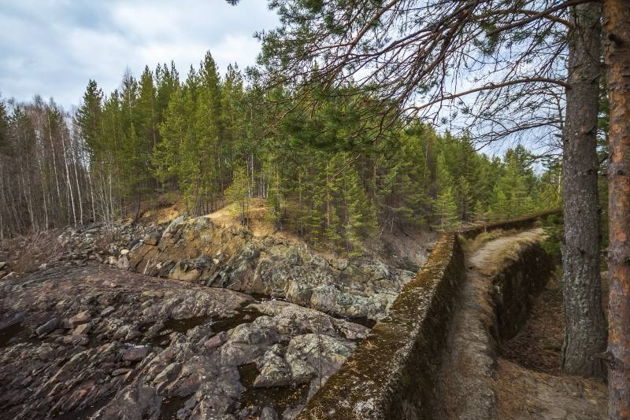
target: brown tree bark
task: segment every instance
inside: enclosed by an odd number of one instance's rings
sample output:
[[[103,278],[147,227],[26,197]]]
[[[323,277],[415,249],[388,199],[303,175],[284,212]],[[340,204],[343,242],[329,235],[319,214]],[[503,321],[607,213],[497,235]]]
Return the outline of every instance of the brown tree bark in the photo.
[[[606,325],[601,300],[600,263],[600,229],[597,184],[598,163],[596,152],[596,136],[599,93],[601,42],[601,6],[597,3],[583,3],[572,8],[572,29],[569,34],[569,49],[567,102],[563,157],[563,203],[565,240],[563,252],[565,314],[565,338],[563,346],[562,367],[564,372],[575,375],[604,378],[605,367],[600,355],[606,349]]]
[[[630,419],[630,0],[603,0],[604,32],[606,43],[605,60],[607,68],[607,87],[610,104],[610,124],[609,133],[610,161],[608,173],[609,195],[609,236],[608,263],[610,288],[609,303],[609,339],[608,348],[610,360],[608,377],[609,385],[609,415],[611,419]]]

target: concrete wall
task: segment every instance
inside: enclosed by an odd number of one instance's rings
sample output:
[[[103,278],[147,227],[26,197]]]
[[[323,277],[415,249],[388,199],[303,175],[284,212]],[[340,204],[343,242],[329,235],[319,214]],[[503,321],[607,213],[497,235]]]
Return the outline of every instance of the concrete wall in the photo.
[[[497,273],[493,277],[495,311],[499,337],[495,337],[499,340],[505,340],[514,337],[526,321],[535,296],[543,289],[554,269],[553,259],[547,254],[539,243],[527,245],[520,251],[518,260],[511,260]]]
[[[437,378],[458,288],[464,280],[466,273],[463,253],[456,234],[471,237],[487,230],[523,228],[533,225],[541,215],[500,223],[486,224],[454,232],[443,233],[425,265],[416,278],[405,286],[392,306],[388,317],[376,324],[370,334],[336,374],[331,377],[301,412],[297,419],[337,419],[341,420],[360,419],[431,419],[432,403],[435,399]],[[519,296],[528,296],[522,294],[529,278],[520,277],[524,280],[514,284],[509,280],[504,280],[498,299],[501,303],[498,317],[500,329],[507,333],[519,327],[526,316],[530,304],[519,304]],[[514,273],[524,268],[517,262],[506,267],[505,279],[514,278]],[[528,273],[534,273],[536,265],[527,260]],[[518,319],[514,322],[509,321],[512,316]]]
[[[406,285],[392,306],[388,317],[375,325],[371,333],[361,344],[354,354],[311,400],[298,419],[408,419],[423,418],[433,398],[434,383],[439,366],[440,354],[447,336],[447,326],[451,316],[456,289],[464,279],[465,270],[462,250],[454,233],[445,233],[441,237],[424,267],[412,281]]]

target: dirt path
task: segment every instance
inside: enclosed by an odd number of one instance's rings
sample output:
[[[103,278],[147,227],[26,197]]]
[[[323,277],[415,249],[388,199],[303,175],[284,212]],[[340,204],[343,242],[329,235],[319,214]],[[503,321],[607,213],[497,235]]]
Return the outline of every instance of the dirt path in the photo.
[[[497,410],[497,418],[517,420],[526,419],[565,420],[591,420],[606,419],[606,389],[604,385],[596,381],[581,378],[540,373],[499,357],[496,378]]]
[[[527,353],[520,349],[518,339],[523,346],[522,334],[499,346],[493,295],[493,286],[492,278],[508,261],[517,257],[522,246],[542,241],[544,237],[543,229],[532,229],[523,232],[509,234],[489,241],[467,252],[467,281],[462,287],[458,309],[453,316],[448,346],[449,351],[442,360],[442,378],[439,385],[441,398],[436,407],[436,418],[451,419],[550,419],[587,420],[604,418],[606,397],[604,386],[596,382],[578,378],[560,376],[534,371],[499,356],[499,354],[520,354],[513,361],[526,360],[530,367],[542,363],[549,368],[557,361],[540,349],[546,349],[545,344],[534,344],[529,341],[529,346],[538,350],[528,357],[522,357]],[[531,332],[550,322],[555,323],[546,332],[556,338],[559,309],[554,306],[559,303],[543,293],[534,306],[532,318],[523,329],[533,341],[544,339],[545,333]]]

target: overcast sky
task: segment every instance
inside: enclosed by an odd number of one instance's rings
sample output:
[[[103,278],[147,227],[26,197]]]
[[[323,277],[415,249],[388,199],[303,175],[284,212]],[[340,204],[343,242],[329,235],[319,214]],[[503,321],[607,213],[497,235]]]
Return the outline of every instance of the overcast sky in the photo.
[[[242,0],[238,6],[231,6],[222,0],[0,0],[0,93],[3,98],[14,97],[18,100],[30,100],[36,93],[46,98],[52,97],[67,109],[78,104],[89,79],[95,79],[106,93],[118,87],[125,69],[129,68],[134,76],[138,77],[146,64],[154,69],[157,63],[175,61],[181,77],[185,76],[191,64],[197,67],[206,51],[210,50],[222,73],[229,63],[236,62],[242,68],[253,64],[260,48],[253,36],[254,32],[275,27],[278,21],[274,13],[268,10],[266,0]]]

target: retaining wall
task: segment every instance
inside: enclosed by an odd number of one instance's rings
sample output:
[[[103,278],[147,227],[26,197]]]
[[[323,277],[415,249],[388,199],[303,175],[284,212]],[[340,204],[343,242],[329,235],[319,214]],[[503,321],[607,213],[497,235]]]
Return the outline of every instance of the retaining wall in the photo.
[[[487,230],[525,228],[531,226],[540,218],[557,212],[549,212],[542,214],[506,222],[485,224],[442,234],[423,268],[412,281],[405,286],[392,306],[388,317],[376,324],[368,336],[341,368],[313,397],[297,418],[301,420],[324,419],[355,420],[376,419],[431,419],[433,410],[432,404],[436,399],[438,374],[457,295],[457,290],[466,277],[464,257],[457,235],[471,237]],[[504,305],[499,313],[503,312],[503,329],[507,331],[520,326],[520,322],[507,322],[514,312],[518,320],[525,319],[529,305],[519,305],[518,296],[528,280],[524,278],[520,286],[511,287],[509,281],[504,284],[506,292],[499,299]],[[517,270],[523,268],[516,263],[507,268]],[[529,260],[529,273],[537,267]],[[506,274],[506,280],[512,274]]]
[[[514,337],[526,321],[535,296],[541,292],[554,269],[554,262],[550,255],[549,256],[539,243],[526,245],[519,253],[519,259],[510,261],[497,273],[492,278],[494,289],[493,301],[495,305],[495,309],[499,340],[506,340]]]

